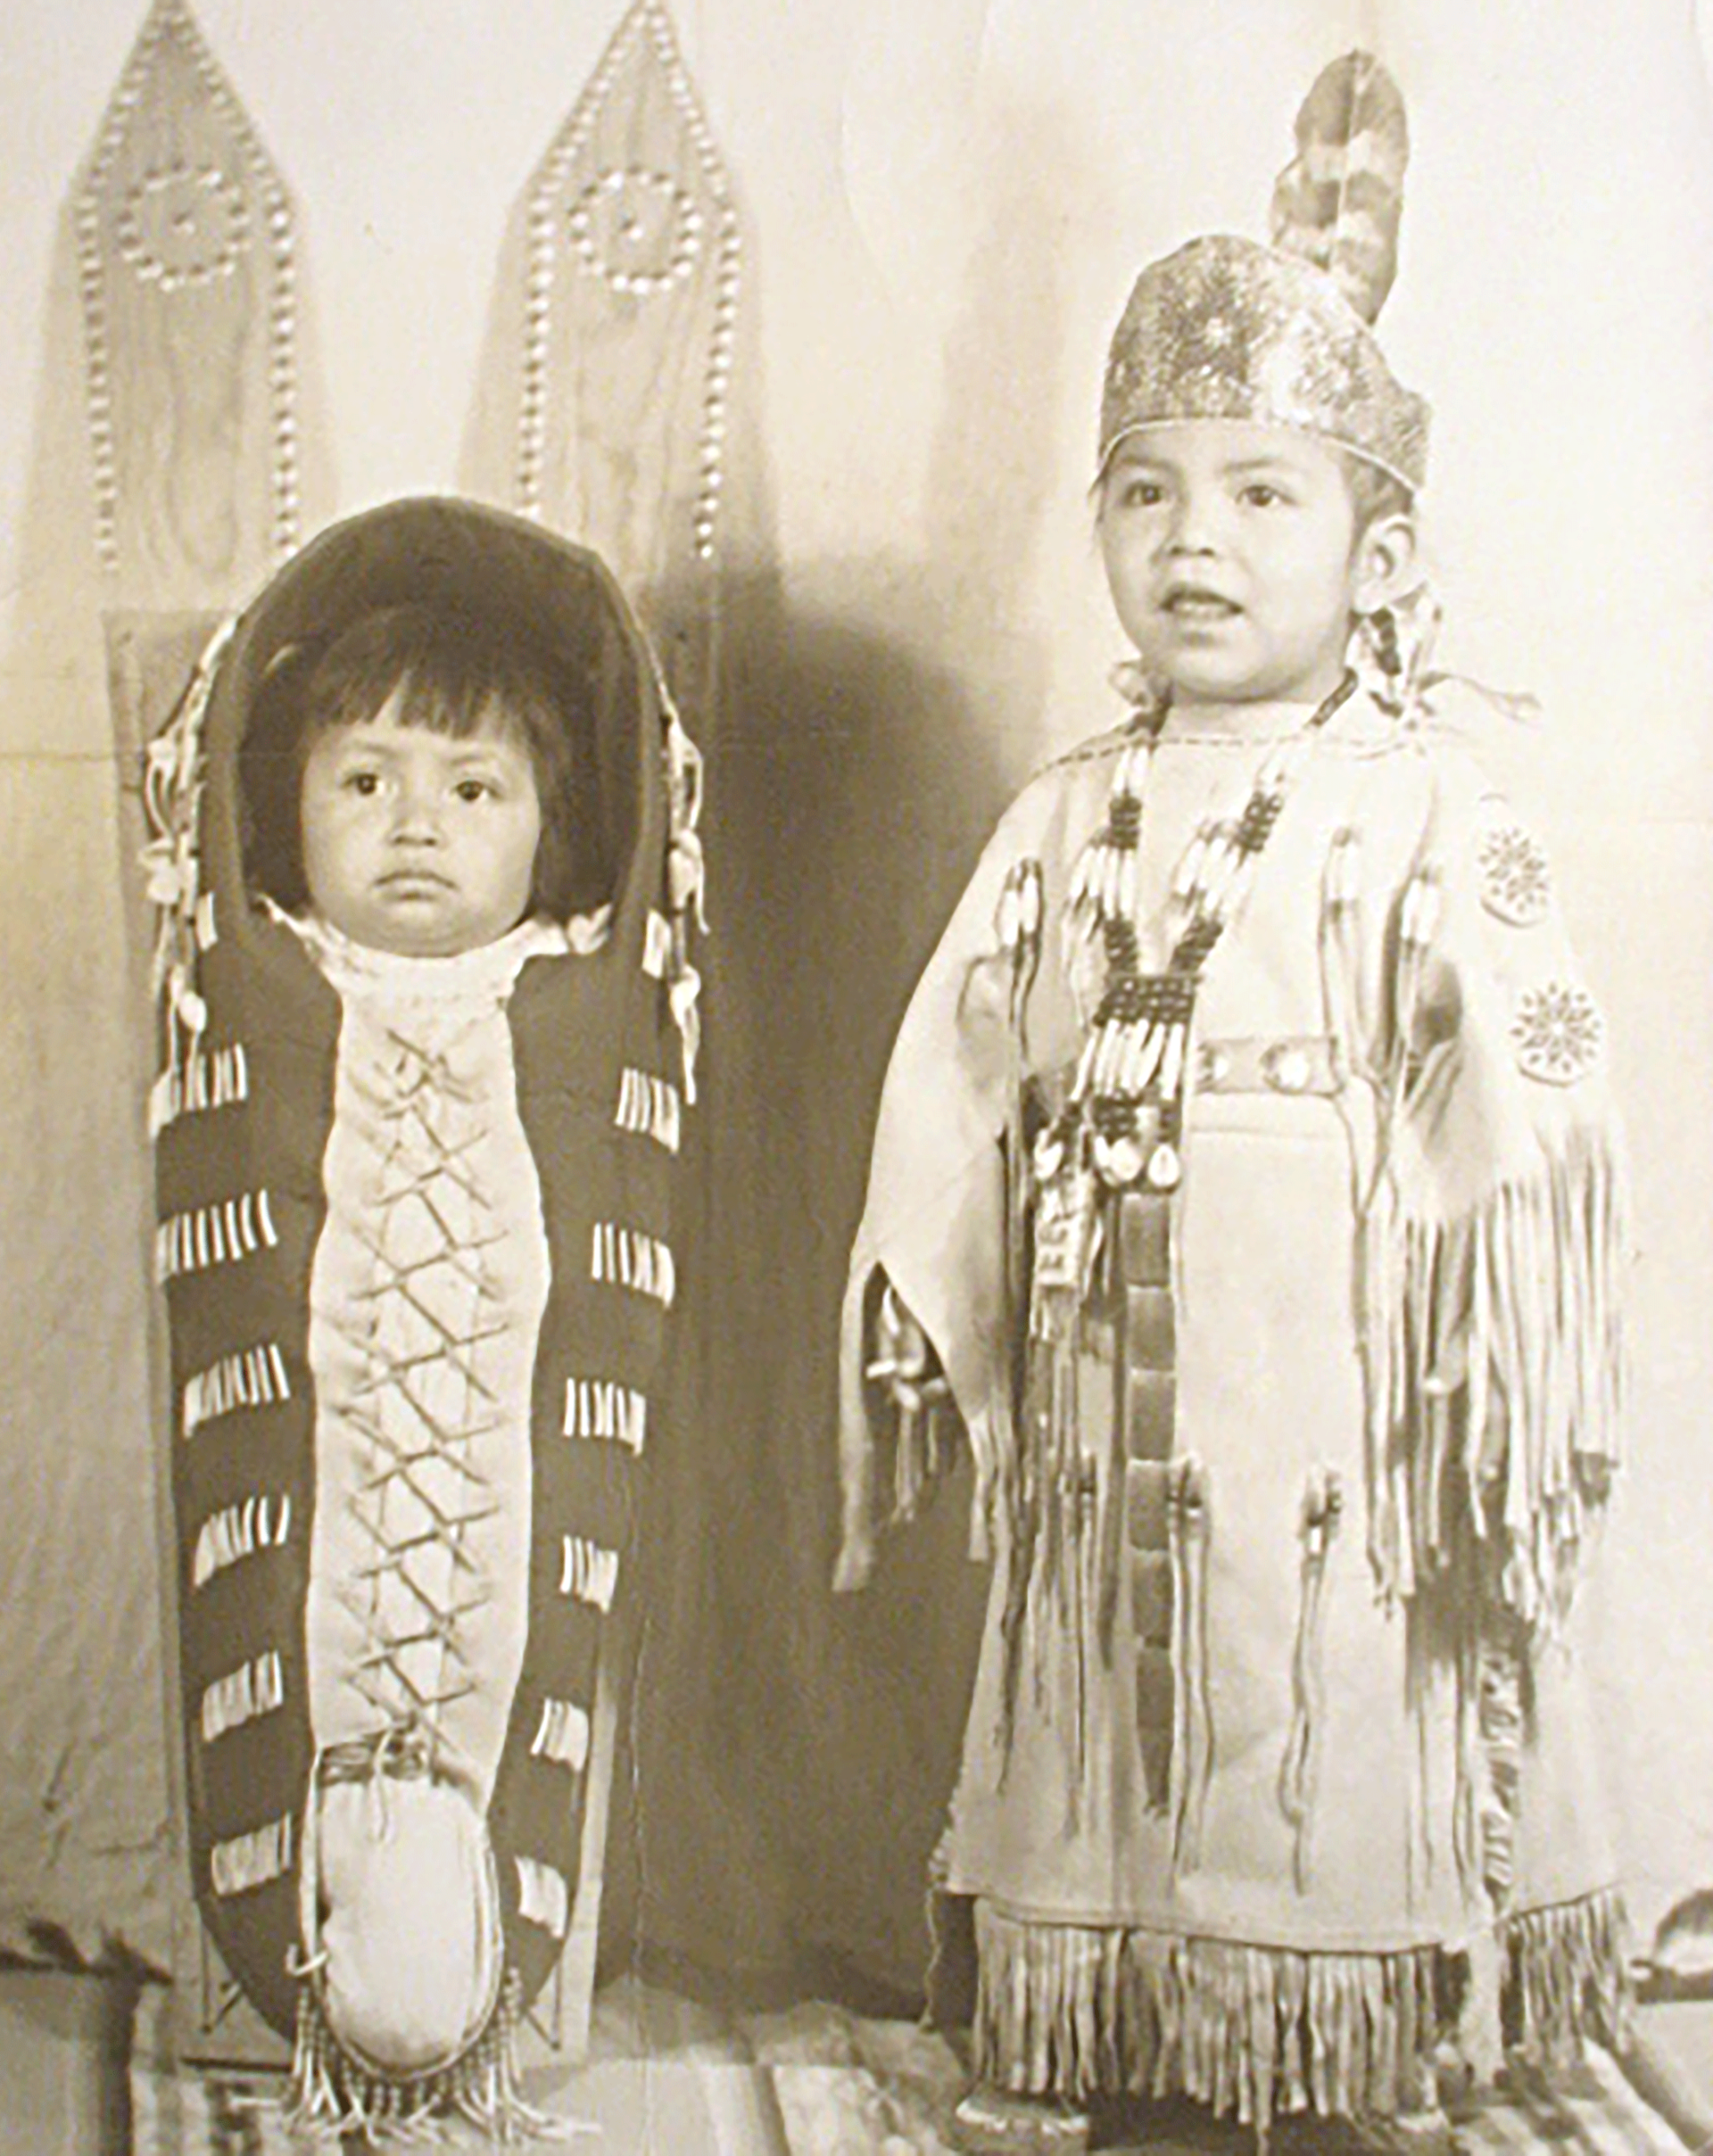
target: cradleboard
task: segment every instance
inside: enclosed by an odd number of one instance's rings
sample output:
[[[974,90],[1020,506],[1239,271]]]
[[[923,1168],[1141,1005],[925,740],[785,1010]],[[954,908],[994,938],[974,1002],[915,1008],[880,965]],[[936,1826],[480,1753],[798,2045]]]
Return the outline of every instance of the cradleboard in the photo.
[[[147,765],[161,1061],[150,1101],[156,1166],[155,1259],[170,1333],[170,1440],[183,1739],[193,1889],[219,1954],[261,2016],[295,2044],[295,2101],[309,2119],[381,2125],[453,2106],[490,2125],[518,2115],[509,2038],[563,1954],[606,1762],[594,1729],[602,1644],[624,1608],[642,1454],[674,1295],[670,1206],[682,1114],[693,1100],[697,979],[687,947],[699,901],[699,766],[627,603],[598,558],[529,522],[450,497],[389,504],[324,532],[213,640]],[[448,1248],[401,1262],[380,1249],[352,1297],[398,1318],[385,1359],[355,1385],[393,1402],[367,1488],[330,1484],[318,1452],[318,1380],[310,1288],[328,1216],[328,1153],[341,1080],[343,1000],[293,924],[258,893],[284,816],[304,675],[333,637],[365,612],[406,601],[458,605],[504,624],[552,673],[599,814],[605,875],[562,947],[526,958],[502,1003],[517,1118],[538,1191],[544,1283],[516,1460],[499,1476],[468,1471],[459,1446],[488,1401],[484,1345],[507,1322],[484,1299],[485,1234],[455,1152],[427,1113],[400,1124],[416,1150],[415,1219],[438,1221]],[[487,1769],[472,1771],[455,1735],[463,1714],[494,1732]],[[450,1327],[434,1283],[456,1276],[472,1315]],[[426,1640],[445,1676],[438,1689],[418,1683]],[[317,1706],[336,1693],[346,1704],[333,1732]]]

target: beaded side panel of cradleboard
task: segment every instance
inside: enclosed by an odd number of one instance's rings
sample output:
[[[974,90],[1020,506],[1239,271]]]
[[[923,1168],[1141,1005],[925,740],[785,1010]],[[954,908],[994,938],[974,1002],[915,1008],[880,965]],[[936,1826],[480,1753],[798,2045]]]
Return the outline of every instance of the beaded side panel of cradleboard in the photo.
[[[633,0],[577,101],[537,167],[524,197],[522,244],[513,262],[509,335],[517,341],[516,428],[504,481],[517,508],[597,548],[632,598],[656,643],[678,705],[698,728],[713,691],[720,548],[725,524],[730,400],[741,270],[741,231],[732,188],[662,0]]]
[[[78,182],[75,214],[83,325],[86,401],[97,553],[110,598],[131,607],[201,607],[234,600],[295,546],[300,530],[297,268],[293,211],[284,185],[183,0],[153,0]]]
[[[170,719],[216,622],[296,545],[302,512],[299,442],[297,268],[293,209],[282,179],[184,0],[153,0],[76,182],[74,209],[88,468],[127,862],[139,858],[148,832],[143,808],[146,745]],[[274,2064],[285,2048],[244,1998],[182,1886],[172,1910],[176,2021],[181,2055]],[[170,1697],[178,1697],[178,1569],[170,1548],[169,1449],[161,1448],[164,1664]],[[147,963],[145,912],[159,860],[127,886],[141,970]],[[185,1837],[185,1795],[176,1712],[166,1732],[177,1840]],[[163,1318],[152,1325],[157,1426],[167,1426],[169,1386]]]

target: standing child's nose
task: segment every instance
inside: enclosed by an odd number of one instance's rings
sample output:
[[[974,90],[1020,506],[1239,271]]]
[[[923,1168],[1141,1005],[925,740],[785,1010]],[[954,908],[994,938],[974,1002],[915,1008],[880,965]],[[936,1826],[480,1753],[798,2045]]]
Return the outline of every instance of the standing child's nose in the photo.
[[[1214,502],[1206,490],[1186,487],[1177,495],[1168,529],[1168,549],[1172,554],[1202,555],[1215,551],[1217,533],[1217,517]]]

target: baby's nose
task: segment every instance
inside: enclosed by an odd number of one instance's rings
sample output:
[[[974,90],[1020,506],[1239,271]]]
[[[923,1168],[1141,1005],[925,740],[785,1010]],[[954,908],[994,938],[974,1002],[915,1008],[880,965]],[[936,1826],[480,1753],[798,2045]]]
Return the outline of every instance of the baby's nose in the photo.
[[[402,843],[437,844],[441,835],[438,799],[430,789],[407,788],[401,791],[394,823],[394,837]]]

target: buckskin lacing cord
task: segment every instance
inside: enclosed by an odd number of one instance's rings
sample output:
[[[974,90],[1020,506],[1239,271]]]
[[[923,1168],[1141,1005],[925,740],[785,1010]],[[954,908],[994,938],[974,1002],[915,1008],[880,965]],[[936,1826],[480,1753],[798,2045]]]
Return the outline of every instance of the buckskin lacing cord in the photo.
[[[478,1220],[492,1210],[468,1167],[468,1156],[487,1134],[479,1124],[455,1134],[445,1124],[473,1103],[449,1068],[448,1059],[388,1031],[395,1086],[378,1109],[391,1136],[375,1222],[356,1227],[376,1271],[348,1321],[335,1313],[330,1320],[367,1366],[354,1396],[339,1404],[345,1419],[370,1447],[368,1473],[350,1499],[350,1513],[374,1554],[335,1587],[340,1601],[367,1632],[365,1649],[344,1680],[393,1728],[426,1727],[439,1745],[456,1751],[441,1725],[445,1709],[476,1689],[479,1680],[459,1640],[464,1621],[492,1599],[492,1589],[465,1543],[468,1531],[501,1509],[491,1486],[470,1459],[475,1443],[501,1425],[501,1404],[475,1366],[479,1346],[508,1330],[484,1253],[498,1234],[459,1234],[449,1216],[449,1201],[464,1202]],[[401,1262],[387,1251],[388,1226],[409,1205],[433,1228],[422,1251]],[[424,1286],[436,1271],[451,1274],[468,1296],[468,1322],[454,1326]],[[437,1412],[428,1396],[434,1373],[449,1370],[463,1397],[461,1413]],[[406,1657],[425,1645],[439,1648],[436,1676],[425,1686],[406,1664]],[[415,1620],[387,1607],[386,1581],[393,1581],[416,1609]],[[437,1558],[465,1591],[448,1591],[426,1576]],[[407,1530],[388,1516],[401,1498],[417,1516]],[[449,1470],[463,1489],[456,1499],[432,1485]],[[401,1431],[385,1410],[390,1401],[402,1406],[411,1425]],[[430,1335],[426,1345],[401,1348],[399,1334]]]

